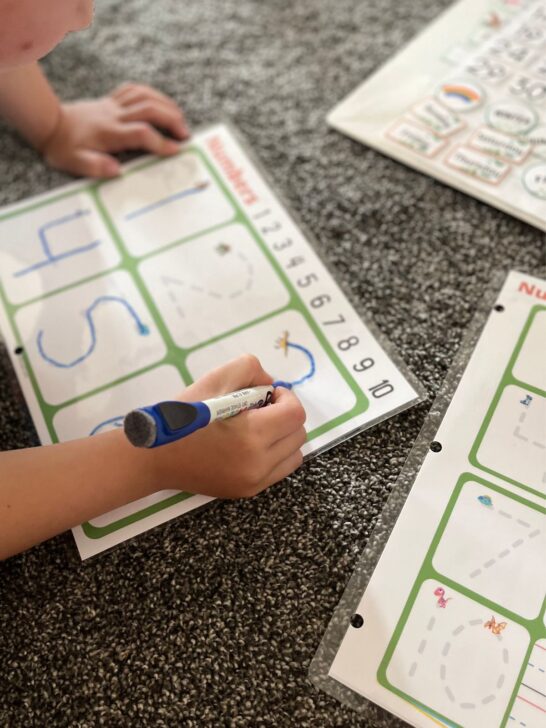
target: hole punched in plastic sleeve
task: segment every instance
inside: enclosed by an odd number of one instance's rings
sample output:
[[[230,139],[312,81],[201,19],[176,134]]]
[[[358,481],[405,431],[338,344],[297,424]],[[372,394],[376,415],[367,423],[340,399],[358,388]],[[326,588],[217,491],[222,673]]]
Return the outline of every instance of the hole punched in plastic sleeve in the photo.
[[[363,626],[364,622],[364,621],[363,617],[359,614],[357,613],[352,616],[350,621],[352,626],[355,628],[359,628]]]

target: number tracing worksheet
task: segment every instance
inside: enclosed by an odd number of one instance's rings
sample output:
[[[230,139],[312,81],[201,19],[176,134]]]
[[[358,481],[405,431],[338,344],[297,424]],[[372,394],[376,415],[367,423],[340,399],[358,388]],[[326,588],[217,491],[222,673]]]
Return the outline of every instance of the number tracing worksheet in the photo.
[[[426,455],[365,591],[350,603],[355,612],[328,671],[332,679],[384,707],[415,726],[426,728],[434,724],[472,728],[544,728],[546,715],[546,281],[512,271],[506,281]]]
[[[80,182],[0,211],[0,325],[42,443],[92,436],[123,425],[124,415],[133,408],[177,397],[187,385],[216,366],[244,352],[254,352],[274,378],[290,383],[306,408],[308,437],[305,455],[318,452],[420,399],[415,386],[357,313],[230,128],[220,124],[195,135],[179,155],[166,159],[147,158],[128,165],[118,179],[99,182]],[[83,559],[206,502],[208,498],[178,491],[163,491],[159,482],[157,493],[85,523],[73,531]]]

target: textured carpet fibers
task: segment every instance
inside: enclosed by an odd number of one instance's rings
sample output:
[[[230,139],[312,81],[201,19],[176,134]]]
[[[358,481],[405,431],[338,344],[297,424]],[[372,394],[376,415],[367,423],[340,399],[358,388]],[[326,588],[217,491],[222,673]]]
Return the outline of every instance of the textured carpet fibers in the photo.
[[[166,525],[82,566],[69,533],[0,564],[0,726],[308,726],[324,728],[395,724],[392,717],[363,718],[308,684],[307,668],[330,617],[430,406],[430,401],[376,427],[307,464],[295,476],[253,500],[215,504]],[[154,84],[180,101],[194,126],[226,117],[238,126],[291,204],[318,238],[321,253],[434,397],[492,274],[515,267],[539,273],[544,263],[544,237],[538,231],[328,129],[324,120],[328,110],[448,5],[447,0],[298,0],[186,0],[97,0],[96,20],[91,30],[70,37],[43,63],[58,92],[66,99],[99,95],[127,78]],[[0,202],[7,203],[62,184],[67,178],[51,170],[8,129],[0,129]],[[0,448],[7,449],[38,444],[5,351],[0,348]]]

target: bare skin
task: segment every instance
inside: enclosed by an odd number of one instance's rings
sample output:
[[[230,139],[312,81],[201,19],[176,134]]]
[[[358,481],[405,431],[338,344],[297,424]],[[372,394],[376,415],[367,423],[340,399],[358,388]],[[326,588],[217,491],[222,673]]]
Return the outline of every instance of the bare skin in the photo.
[[[93,5],[90,0],[0,0],[0,114],[33,146],[41,153],[50,165],[75,175],[95,177],[114,177],[120,173],[120,166],[113,154],[120,151],[138,149],[164,156],[177,154],[179,143],[190,135],[182,112],[173,100],[159,91],[148,86],[129,83],[124,84],[105,97],[63,104],[53,90],[36,61],[48,52],[69,32],[87,27],[91,21]],[[165,137],[157,128],[167,131],[174,139]]]
[[[294,393],[277,389],[272,404],[265,409],[245,412],[225,422],[217,422],[179,442],[149,451],[138,450],[129,445],[120,430],[52,446],[0,453],[0,558],[5,558],[87,520],[165,487],[225,498],[249,497],[287,476],[302,463],[301,449],[306,437],[304,427],[305,413]],[[112,153],[127,149],[142,149],[162,156],[177,153],[178,143],[160,134],[158,126],[180,141],[189,135],[183,114],[174,101],[151,87],[133,84],[122,85],[105,98],[61,104],[36,62],[69,32],[86,27],[92,18],[92,0],[0,0],[0,113],[55,167],[75,174],[109,178],[118,174],[121,168]],[[183,393],[183,400],[199,400],[250,386],[273,382],[255,357],[245,355],[201,378]]]
[[[177,489],[223,498],[251,497],[292,473],[302,462],[301,448],[306,439],[304,410],[296,396],[288,390],[276,388],[273,403],[264,409],[246,411],[228,420],[216,422],[178,442],[149,450],[137,449],[130,445],[120,430],[60,444],[0,453],[0,558],[5,558],[103,513],[164,488]],[[184,401],[195,401],[250,386],[272,383],[271,379],[254,356],[245,355],[212,371],[186,389],[180,399]]]

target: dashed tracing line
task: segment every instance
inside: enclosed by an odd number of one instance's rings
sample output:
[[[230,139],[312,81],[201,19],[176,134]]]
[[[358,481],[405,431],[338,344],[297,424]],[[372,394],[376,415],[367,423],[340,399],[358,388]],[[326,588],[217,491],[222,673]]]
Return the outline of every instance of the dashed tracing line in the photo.
[[[518,548],[525,543],[525,539],[521,538],[517,538],[511,545],[510,548],[506,548],[499,552],[496,557],[493,557],[484,562],[481,567],[470,572],[469,577],[473,579],[480,575],[484,569],[487,569],[494,565],[499,560],[505,558],[514,550]],[[495,509],[494,507],[490,507],[488,512],[495,512],[500,516],[509,520],[515,520],[516,523],[526,529],[531,529],[531,524],[525,521],[520,518],[516,518],[510,513],[501,509]],[[527,534],[527,539],[533,539],[541,533],[541,529],[535,529]]]
[[[451,703],[457,703],[455,695],[449,684],[444,684],[444,691]],[[442,683],[447,683],[447,666],[445,662],[441,662],[439,672]],[[458,702],[459,707],[464,710],[476,710],[477,704],[472,702]],[[447,640],[443,646],[441,653],[442,657],[447,657],[451,649],[451,641]],[[490,693],[480,700],[481,705],[486,705],[495,700],[495,694]],[[418,668],[418,663],[415,659],[411,665],[408,672],[408,677],[414,677]],[[425,651],[428,639],[425,638],[420,641],[417,651],[422,656]],[[468,626],[474,627],[483,625],[483,620],[479,618],[468,620]],[[462,623],[452,631],[452,636],[456,637],[464,631],[466,626]],[[505,674],[501,673],[497,680],[496,686],[499,691],[505,682]],[[432,632],[436,622],[435,618],[431,617],[427,625],[426,629],[428,633]],[[509,656],[507,648],[503,648],[502,655],[503,663],[508,664]],[[502,636],[498,635],[497,639],[502,642]]]
[[[173,291],[168,291],[168,296],[171,301],[173,304],[178,314],[181,318],[184,318],[185,316],[184,312],[182,308],[179,304],[177,299]]]
[[[525,442],[531,442],[531,444],[541,449],[546,450],[546,445],[541,442],[534,440],[530,440],[530,438],[521,433],[519,425],[514,429],[513,433],[516,438],[521,440]],[[524,423],[527,416],[527,412],[522,412],[519,417],[519,423],[522,424]]]
[[[253,285],[254,272],[254,268],[252,264],[244,253],[238,251],[235,256],[242,262],[245,267],[244,280],[237,289],[228,293],[222,293],[191,282],[175,277],[163,275],[161,278],[162,283],[167,286],[174,286],[203,295],[218,301],[226,299],[231,300],[238,298],[251,289]],[[167,294],[174,306],[176,311],[181,318],[186,317],[183,310],[174,291],[168,289]]]
[[[440,678],[443,683],[447,683],[447,667],[446,663],[442,662],[439,669]],[[444,684],[444,691],[450,701],[456,703],[457,701],[454,693],[448,684]],[[459,707],[464,710],[471,710],[476,709],[477,704],[472,702],[458,702]],[[441,650],[441,654],[444,658],[448,655],[451,649],[451,641],[447,640]],[[490,693],[480,700],[481,705],[486,705],[495,700],[495,694]],[[452,631],[452,636],[457,637],[465,630],[466,626],[462,623]],[[468,620],[468,626],[474,627],[483,625],[483,619],[479,619]],[[496,686],[499,690],[505,682],[505,674],[501,673],[497,680]],[[504,664],[508,664],[508,650],[503,648],[502,656]],[[410,677],[415,674],[417,663],[415,661],[410,670]],[[502,638],[500,635],[496,637],[500,642]]]
[[[436,622],[436,617],[431,617],[428,623],[426,628],[428,633],[432,632]],[[414,676],[417,670],[418,664],[415,660],[411,665],[408,673],[410,677]],[[423,655],[427,643],[427,639],[423,639],[420,643],[418,649],[419,654]]]

